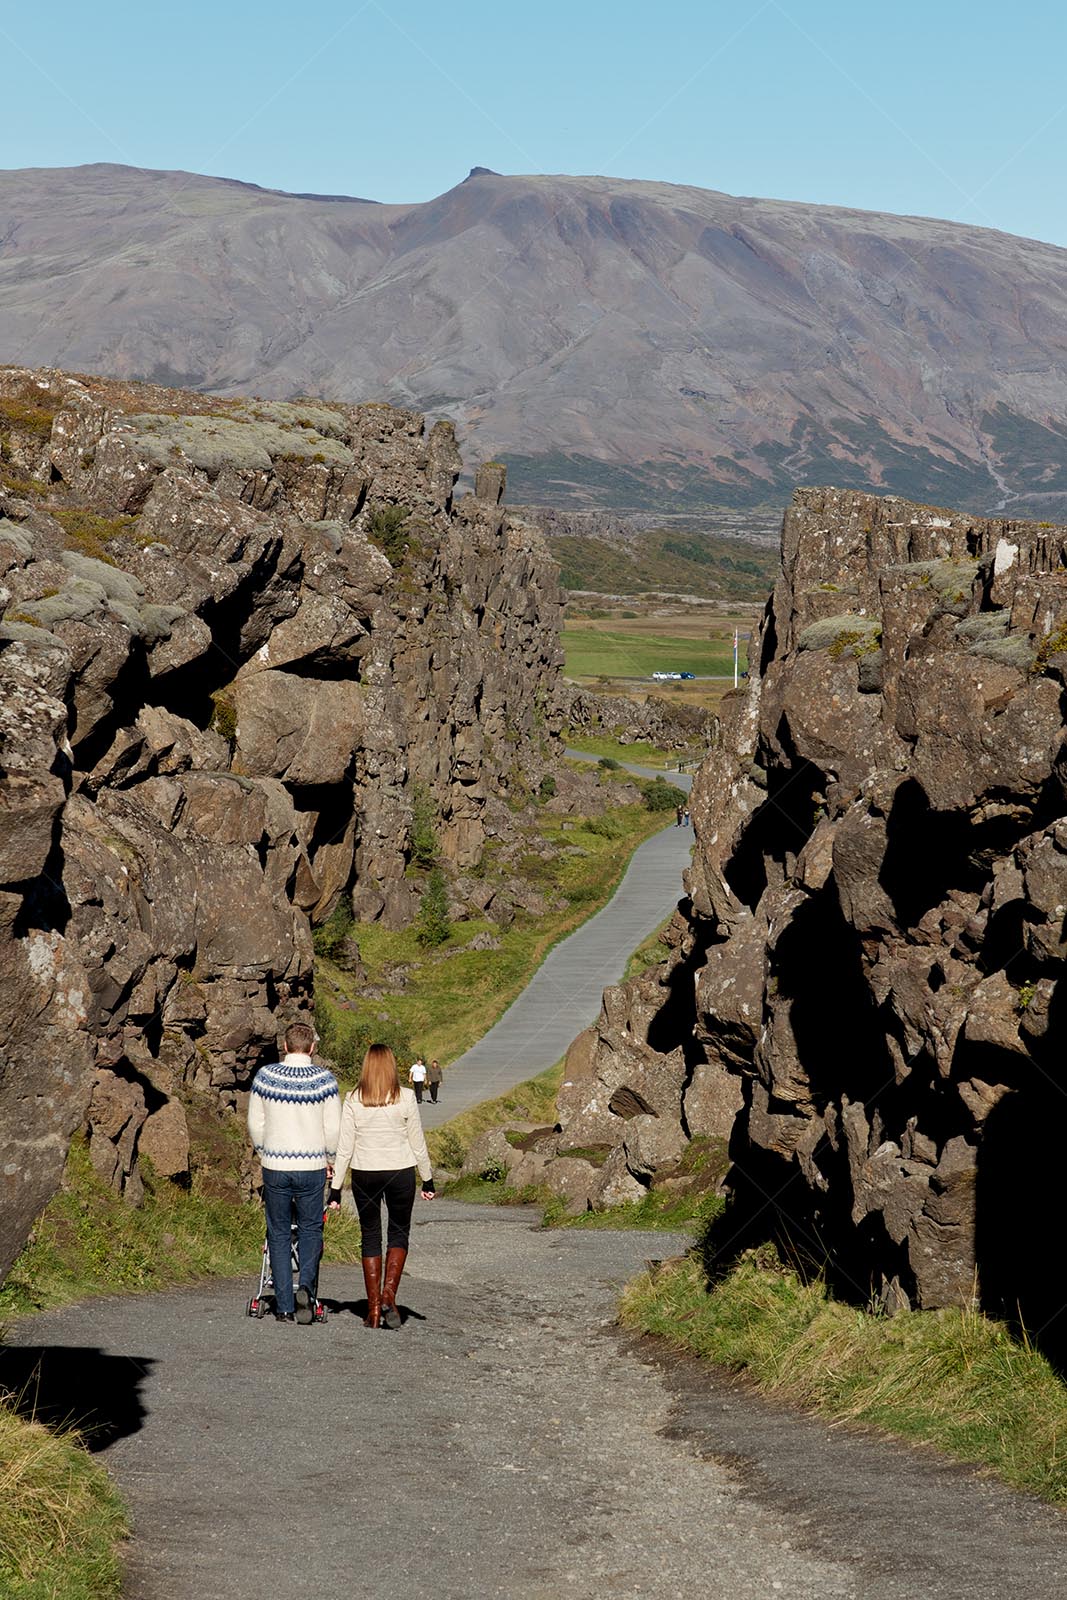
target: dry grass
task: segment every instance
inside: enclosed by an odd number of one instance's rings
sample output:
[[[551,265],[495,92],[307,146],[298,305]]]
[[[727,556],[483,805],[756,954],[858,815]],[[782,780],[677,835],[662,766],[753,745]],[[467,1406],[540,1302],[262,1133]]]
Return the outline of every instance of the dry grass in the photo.
[[[113,540],[131,533],[137,524],[137,517],[125,515],[110,517],[101,516],[84,507],[75,507],[52,505],[49,509],[50,514],[63,528],[68,547],[99,560],[110,561],[106,546]]]
[[[120,1544],[128,1532],[125,1512],[103,1468],[96,1463],[73,1435],[55,1434],[36,1422],[25,1421],[0,1403],[0,1593],[23,1600],[108,1600],[121,1594]]]

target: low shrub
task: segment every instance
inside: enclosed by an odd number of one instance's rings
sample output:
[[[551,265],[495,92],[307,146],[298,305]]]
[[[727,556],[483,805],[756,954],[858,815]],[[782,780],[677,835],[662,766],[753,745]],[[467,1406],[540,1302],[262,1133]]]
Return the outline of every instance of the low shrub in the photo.
[[[313,931],[312,940],[316,955],[335,958],[352,932],[355,922],[350,902],[347,894],[342,894],[327,920]]]
[[[657,813],[675,810],[678,806],[687,804],[687,795],[682,789],[669,783],[660,776],[648,781],[642,785],[643,803],[650,812]]]

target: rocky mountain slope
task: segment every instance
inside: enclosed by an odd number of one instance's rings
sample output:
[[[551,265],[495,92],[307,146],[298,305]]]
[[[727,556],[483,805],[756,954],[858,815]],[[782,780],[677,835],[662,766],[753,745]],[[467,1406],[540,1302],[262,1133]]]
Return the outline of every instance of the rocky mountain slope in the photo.
[[[1047,245],[947,222],[747,198],[680,186],[594,177],[503,177],[480,169],[440,198],[417,206],[287,195],[196,175],[95,166],[0,173],[0,359],[141,377],[227,394],[376,396],[454,419],[471,436],[475,460],[506,455],[518,499],[654,509],[782,502],[795,484],[830,482],[993,510],[1057,515],[1067,495],[1067,252]]]
[[[968,1304],[974,1296],[1063,1353],[1062,1286],[1053,1242],[1067,1114],[1062,976],[1067,916],[1067,527],[975,518],[857,492],[799,490],[783,525],[783,571],[767,610],[749,691],[724,702],[722,743],[703,764],[691,794],[697,849],[665,964],[606,994],[600,1023],[572,1047],[560,1101],[561,1133],[532,1139],[519,1179],[545,1178],[577,1206],[640,1196],[649,1184],[683,1185],[697,1153],[729,1140],[731,1203],[723,1235],[730,1251],[773,1233],[787,1251],[863,1302],[871,1296],[891,1309]]]
[[[135,1202],[143,1156],[160,1175],[184,1178],[199,1146],[217,1146],[238,1179],[244,1157],[224,1133],[227,1114],[241,1111],[254,1067],[273,1054],[278,1027],[309,1006],[312,969],[311,925],[348,893],[359,916],[406,926],[419,901],[408,867],[415,801],[432,814],[446,859],[458,873],[476,864],[487,841],[507,845],[528,787],[553,764],[558,807],[583,780],[554,764],[559,718],[559,576],[539,534],[502,506],[503,469],[483,468],[473,494],[452,497],[461,465],[451,425],[387,407],[223,402],[151,387],[0,369],[0,989],[0,1275],[59,1179],[70,1133],[87,1119],[94,1167]]]

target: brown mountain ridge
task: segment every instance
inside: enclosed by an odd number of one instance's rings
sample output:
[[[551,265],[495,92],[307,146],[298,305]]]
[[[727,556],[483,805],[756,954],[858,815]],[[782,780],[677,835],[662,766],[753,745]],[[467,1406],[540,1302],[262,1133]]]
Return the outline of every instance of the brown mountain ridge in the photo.
[[[952,222],[749,198],[683,186],[600,177],[502,176],[477,167],[458,187],[425,204],[393,205],[340,196],[291,195],[222,178],[97,165],[0,173],[0,361],[109,373],[232,395],[378,397],[456,420],[473,459],[507,456],[515,497],[559,505],[602,504],[648,512],[782,501],[793,485],[825,481],[980,509],[1059,515],[1067,498],[1067,250]]]

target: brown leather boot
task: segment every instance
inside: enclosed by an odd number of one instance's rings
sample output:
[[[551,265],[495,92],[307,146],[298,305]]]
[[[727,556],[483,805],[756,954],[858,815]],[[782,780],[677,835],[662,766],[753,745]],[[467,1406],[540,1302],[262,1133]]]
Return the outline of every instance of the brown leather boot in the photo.
[[[382,1274],[382,1257],[362,1257],[362,1265],[368,1305],[368,1313],[364,1320],[364,1326],[377,1329],[381,1324],[382,1292],[381,1284]]]
[[[396,1297],[408,1251],[404,1248],[389,1247],[386,1254],[384,1279],[381,1297],[381,1315],[383,1325],[388,1329],[396,1330],[402,1328],[402,1322],[396,1306]]]

